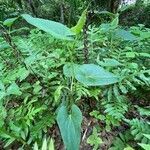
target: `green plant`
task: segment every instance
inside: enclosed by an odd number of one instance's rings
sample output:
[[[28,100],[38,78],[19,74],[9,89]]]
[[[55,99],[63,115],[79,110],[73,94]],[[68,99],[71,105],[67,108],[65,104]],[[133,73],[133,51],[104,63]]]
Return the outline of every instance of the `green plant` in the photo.
[[[90,119],[91,125],[96,124],[100,125],[103,134],[112,134],[113,137],[120,134],[118,133],[130,128],[129,133],[125,139],[123,135],[117,137],[116,144],[112,144],[113,147],[127,149],[133,149],[129,146],[134,142],[133,148],[139,148],[136,142],[140,142],[144,144],[148,143],[148,139],[144,135],[149,129],[149,119],[148,101],[150,80],[149,67],[149,29],[142,25],[125,29],[119,25],[119,14],[114,14],[107,12],[99,13],[111,16],[111,21],[97,26],[89,25],[86,32],[87,37],[82,35],[86,20],[87,10],[84,10],[76,26],[70,28],[60,23],[54,21],[33,17],[25,13],[19,17],[11,18],[0,22],[1,29],[0,42],[0,118],[0,142],[4,148],[10,149],[17,143],[16,149],[31,149],[36,141],[39,145],[44,134],[54,135],[58,133],[55,122],[56,119],[66,149],[73,149],[78,150],[80,146],[82,123],[85,124],[86,120]],[[14,24],[21,18],[39,29],[33,29],[29,28],[24,31],[28,32],[22,36],[24,29],[16,29]],[[89,138],[89,143],[97,148],[101,141],[98,136],[97,130],[93,129],[93,133]],[[85,134],[89,129],[83,126]],[[87,51],[84,50],[86,41]],[[126,138],[132,137],[130,141]],[[89,63],[84,63],[87,59]],[[89,119],[89,110],[91,117]]]
[[[65,104],[65,103],[60,107],[58,113],[57,120],[62,136],[64,142],[67,149],[71,149],[72,146],[74,146],[74,149],[78,149],[80,141],[80,128],[82,119],[80,110],[77,106],[73,104],[74,102],[72,95],[73,95],[73,84],[74,86],[73,80],[74,78],[78,80],[80,82],[88,86],[105,85],[114,83],[118,81],[116,77],[112,74],[97,66],[93,64],[77,65],[73,65],[73,61],[69,67],[69,68],[65,66],[64,71],[64,73],[66,76],[71,78],[71,87],[69,91],[70,91],[70,97],[69,101]],[[33,18],[28,15],[22,15],[25,20],[31,24],[49,33],[57,38],[65,39],[68,40],[72,40],[66,36],[70,36],[73,34],[68,30],[70,29],[60,24],[46,20],[43,19]],[[52,26],[56,25],[60,27],[60,31],[56,30],[55,29],[55,28],[47,30],[47,26],[52,27],[54,27]],[[77,25],[76,28],[80,28],[78,29],[81,30],[84,24],[83,22],[82,26]],[[73,143],[75,137],[77,143]],[[72,55],[70,55],[70,58],[72,62]],[[72,130],[70,135],[70,132],[71,128]],[[104,73],[106,75],[103,77]],[[64,129],[68,129],[69,130],[64,130]],[[72,137],[74,138],[72,140],[71,136]],[[46,27],[45,25],[46,23],[47,25]],[[78,118],[75,117],[78,116]]]
[[[129,141],[132,140],[132,136],[129,131],[126,131],[124,134],[120,133],[119,136],[116,137],[113,141],[111,148],[108,150],[121,150],[119,149],[128,150],[135,150],[127,143],[131,142]]]
[[[48,139],[44,138],[42,145],[40,149],[43,150],[54,150],[54,142],[52,138],[50,139]],[[37,143],[35,143],[33,149],[34,150],[39,150],[39,147]]]
[[[134,139],[138,141],[142,141],[144,143],[149,143],[149,141],[145,136],[144,138],[143,134],[149,134],[150,128],[149,122],[147,121],[139,120],[136,118],[137,119],[133,119],[129,121],[127,121],[131,127],[131,133],[134,137]]]
[[[92,135],[89,136],[87,140],[87,143],[91,145],[92,147],[93,145],[93,150],[97,150],[99,146],[103,143],[102,139],[98,136],[97,130],[94,126]]]

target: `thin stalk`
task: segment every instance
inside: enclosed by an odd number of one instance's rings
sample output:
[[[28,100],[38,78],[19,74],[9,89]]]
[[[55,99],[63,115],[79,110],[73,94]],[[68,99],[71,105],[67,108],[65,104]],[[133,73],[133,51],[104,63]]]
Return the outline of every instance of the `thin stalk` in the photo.
[[[74,92],[74,88],[73,90],[74,82],[74,76],[75,76],[73,64],[74,64],[73,59],[73,55],[72,57],[75,47],[75,41],[73,44],[71,43],[73,45],[70,46],[69,44],[68,47],[69,55],[71,63],[71,66],[73,67],[71,67],[73,74],[72,78],[71,76],[70,90],[68,102],[69,105],[67,106],[70,108],[74,102],[74,96],[73,98]],[[76,42],[76,39],[75,40]]]

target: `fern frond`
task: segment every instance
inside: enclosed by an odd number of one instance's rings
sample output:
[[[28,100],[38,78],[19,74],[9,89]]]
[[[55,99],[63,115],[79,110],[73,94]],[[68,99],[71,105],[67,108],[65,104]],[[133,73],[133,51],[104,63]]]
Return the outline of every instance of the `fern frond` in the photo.
[[[54,115],[50,115],[49,113],[49,115],[42,117],[40,121],[38,122],[36,122],[35,126],[33,126],[31,130],[31,134],[35,137],[38,137],[39,133],[44,130],[48,127],[52,127],[52,126],[55,122],[55,120]]]
[[[150,142],[150,140],[146,138],[143,134],[150,134],[150,123],[146,121],[142,120],[140,120],[136,118],[137,119],[127,120],[127,121],[131,127],[130,130],[131,130],[131,134],[133,135],[135,140],[140,141],[141,141],[141,142],[146,144]]]
[[[128,109],[128,105],[126,103],[120,102],[122,103],[116,102],[112,103],[114,102],[110,103],[105,103],[104,107],[105,109],[105,111],[104,112],[111,116],[120,121],[124,118],[124,114],[126,113]]]

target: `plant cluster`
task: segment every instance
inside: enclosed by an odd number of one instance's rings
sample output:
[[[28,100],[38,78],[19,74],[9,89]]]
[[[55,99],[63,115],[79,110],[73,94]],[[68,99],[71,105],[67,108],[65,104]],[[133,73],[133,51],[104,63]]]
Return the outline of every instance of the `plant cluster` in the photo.
[[[115,133],[111,142],[106,149],[115,150],[131,150],[143,148],[149,150],[150,146],[150,124],[149,120],[150,112],[149,102],[150,80],[150,56],[149,52],[150,48],[150,30],[143,25],[135,26],[125,29],[118,24],[119,20],[119,14],[112,14],[108,12],[102,12],[112,16],[111,22],[103,23],[98,26],[89,25],[87,29],[86,44],[82,31],[86,22],[87,8],[82,14],[75,27],[70,28],[58,22],[32,17],[31,15],[25,14],[15,18],[10,18],[1,23],[0,48],[0,140],[2,143],[2,149],[33,149],[38,150],[39,148],[53,150],[58,141],[57,133],[51,130],[57,130],[56,126],[58,125],[64,146],[68,150],[78,150],[82,144],[81,139],[87,133],[82,130],[82,123],[84,123],[84,117],[88,117],[96,122],[91,133],[87,138],[87,144],[92,145],[91,149],[102,149],[107,142],[102,136],[102,132],[111,133]],[[31,25],[38,29],[34,29],[26,28],[28,34],[22,35],[24,28],[16,29],[12,29],[14,23],[19,21],[23,19]],[[56,140],[49,140],[49,136]]]

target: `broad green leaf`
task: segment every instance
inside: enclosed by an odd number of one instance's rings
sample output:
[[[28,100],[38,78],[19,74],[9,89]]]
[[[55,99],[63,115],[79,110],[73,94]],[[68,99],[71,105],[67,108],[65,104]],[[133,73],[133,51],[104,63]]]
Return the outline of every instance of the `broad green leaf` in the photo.
[[[94,86],[107,85],[112,84],[118,82],[118,77],[111,73],[105,70],[101,67],[97,65],[93,64],[85,64],[83,65],[82,65],[76,69],[75,74],[75,78],[80,82],[88,86]]]
[[[73,32],[76,34],[79,34],[83,28],[85,24],[86,20],[87,9],[85,10],[84,10],[81,16],[76,25],[77,26],[72,27],[71,30]]]
[[[10,94],[17,95],[21,95],[22,93],[19,88],[18,86],[14,81],[7,89],[7,95],[12,95]]]
[[[133,34],[128,31],[121,29],[117,29],[115,32],[115,36],[118,38],[120,38],[126,41],[134,41],[138,39],[133,35]]]
[[[9,18],[4,21],[3,24],[4,25],[9,27],[13,25],[12,24],[19,18],[17,17],[13,18]]]
[[[70,113],[68,112],[67,107],[68,106],[61,106],[58,112],[57,118],[57,122],[60,130],[63,141],[67,150],[79,150],[81,131],[82,114],[80,110],[77,106],[73,104],[71,108]]]
[[[70,37],[74,35],[69,28],[62,24],[54,21],[44,19],[40,18],[35,18],[27,14],[22,14],[24,15],[21,15],[28,23],[48,33],[55,37],[55,38],[69,40],[74,40],[72,39],[74,38]]]
[[[71,77],[75,76],[75,73],[76,69],[80,66],[78,65],[73,63],[69,63],[65,65],[64,64],[63,70],[63,74],[67,77]]]

